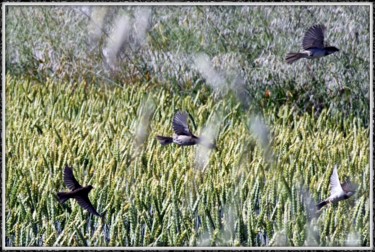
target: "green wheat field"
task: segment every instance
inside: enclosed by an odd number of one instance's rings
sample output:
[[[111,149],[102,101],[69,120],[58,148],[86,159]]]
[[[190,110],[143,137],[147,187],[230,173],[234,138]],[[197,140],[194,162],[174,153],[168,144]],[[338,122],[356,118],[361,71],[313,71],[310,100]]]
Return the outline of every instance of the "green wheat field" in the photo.
[[[371,217],[370,118],[370,5],[356,6],[142,6],[101,7],[95,6],[5,6],[6,35],[5,115],[4,173],[5,177],[4,247],[305,247],[370,247],[372,243]],[[327,41],[341,49],[339,53],[316,60],[303,60],[288,66],[283,59],[289,51],[300,51],[303,33],[316,22],[327,25]],[[210,136],[216,143],[218,150],[208,150],[201,146],[182,147],[175,145],[161,146],[155,137],[159,135],[173,136],[172,121],[177,111],[190,112],[189,127],[194,134]],[[99,213],[104,213],[104,219],[91,215],[73,200],[60,204],[55,193],[68,190],[62,178],[65,165],[73,166],[74,175],[81,185],[94,187],[88,197]],[[315,205],[330,196],[330,177],[336,164],[341,182],[349,180],[357,186],[355,194],[350,198],[317,211]]]

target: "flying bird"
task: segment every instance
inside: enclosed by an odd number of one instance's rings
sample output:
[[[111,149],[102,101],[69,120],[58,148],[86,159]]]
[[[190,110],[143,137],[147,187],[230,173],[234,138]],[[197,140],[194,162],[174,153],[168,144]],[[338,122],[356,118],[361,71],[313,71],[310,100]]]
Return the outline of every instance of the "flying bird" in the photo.
[[[304,36],[302,44],[304,51],[296,53],[292,52],[288,53],[286,57],[286,61],[289,65],[302,58],[306,58],[310,59],[323,57],[334,53],[340,50],[333,46],[329,46],[325,45],[324,38],[324,34],[326,30],[325,26],[321,24],[318,25],[315,25],[308,29]]]
[[[164,146],[169,144],[174,143],[181,146],[188,146],[192,145],[201,144],[211,149],[216,149],[216,145],[212,143],[208,143],[204,138],[195,136],[189,129],[187,121],[188,115],[186,112],[179,112],[181,111],[177,112],[173,120],[173,129],[175,134],[171,137],[160,136],[160,135],[156,136],[156,137],[160,143],[160,144]]]
[[[330,179],[331,195],[325,200],[321,202],[317,205],[317,210],[319,210],[326,205],[330,203],[336,203],[343,200],[350,198],[355,192],[355,191],[352,185],[348,182],[341,184],[340,183],[337,170],[337,166],[335,166],[332,174]]]
[[[98,213],[93,206],[90,201],[88,197],[89,192],[93,189],[93,186],[89,185],[90,186],[83,187],[78,183],[73,174],[73,171],[71,167],[67,166],[66,166],[64,170],[64,181],[65,185],[72,191],[66,192],[58,192],[57,195],[61,204],[67,201],[68,199],[73,198],[77,201],[80,206],[88,211],[92,214],[100,217],[104,217]]]

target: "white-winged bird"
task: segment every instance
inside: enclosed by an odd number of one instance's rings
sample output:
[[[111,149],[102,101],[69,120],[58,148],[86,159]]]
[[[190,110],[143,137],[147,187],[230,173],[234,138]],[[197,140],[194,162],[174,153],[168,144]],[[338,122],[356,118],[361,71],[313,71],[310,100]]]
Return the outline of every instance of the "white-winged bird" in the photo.
[[[325,45],[324,40],[324,34],[326,29],[324,25],[320,24],[319,25],[315,25],[308,29],[304,36],[302,46],[304,50],[303,52],[293,53],[295,52],[288,53],[286,57],[286,61],[289,65],[302,58],[306,58],[310,59],[323,57],[339,51],[339,49],[335,47]]]
[[[331,194],[328,198],[321,202],[317,205],[317,210],[319,210],[324,206],[330,203],[336,203],[343,200],[350,198],[355,192],[355,191],[352,184],[348,182],[341,184],[340,183],[337,170],[337,166],[335,166],[332,174],[330,180]]]
[[[90,201],[88,197],[89,192],[94,188],[91,185],[84,187],[81,186],[74,177],[72,168],[68,166],[66,166],[64,170],[64,182],[67,187],[72,191],[68,192],[58,192],[57,195],[61,204],[62,203],[66,202],[68,199],[72,198],[76,199],[79,205],[83,208],[90,212],[90,213],[100,217],[104,217],[98,213],[93,206]]]
[[[179,112],[181,111],[177,112],[173,120],[173,129],[175,134],[171,137],[160,136],[160,135],[156,136],[156,137],[162,146],[167,145],[173,143],[174,143],[181,146],[188,146],[197,144],[201,144],[211,149],[216,149],[216,145],[212,143],[207,143],[207,141],[203,141],[202,137],[198,137],[191,133],[189,129],[187,120],[188,116],[189,115],[185,112]]]

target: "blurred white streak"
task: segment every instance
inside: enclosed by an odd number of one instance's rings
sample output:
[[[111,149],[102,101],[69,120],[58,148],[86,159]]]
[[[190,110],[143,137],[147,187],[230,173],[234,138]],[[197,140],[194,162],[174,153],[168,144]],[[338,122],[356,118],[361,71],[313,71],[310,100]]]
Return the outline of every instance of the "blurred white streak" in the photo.
[[[346,246],[353,247],[357,247],[361,246],[361,238],[359,234],[355,232],[352,232],[351,234],[350,232],[345,243]]]
[[[197,239],[197,246],[200,247],[206,247],[211,245],[210,236],[208,232],[202,232],[200,236]]]
[[[303,204],[307,214],[307,217],[308,221],[309,221],[317,217],[316,214],[316,203],[313,198],[310,192],[308,187],[306,187],[302,186],[301,191]],[[302,185],[303,182],[304,181],[300,181]]]
[[[269,246],[280,247],[290,246],[289,245],[288,238],[286,234],[286,230],[284,229],[283,229],[279,231],[276,231],[271,239],[270,238]]]
[[[206,123],[206,125],[203,129],[199,137],[201,140],[201,144],[197,145],[196,152],[195,163],[197,168],[203,170],[203,171],[206,169],[212,149],[209,148],[209,146],[216,143],[217,136],[219,132],[219,127],[221,123],[222,119],[222,115],[217,113],[216,113],[212,116],[210,121]]]
[[[232,54],[227,54],[223,56],[215,56],[210,60],[209,56],[203,53],[193,56],[194,67],[202,76],[205,79],[207,84],[213,89],[216,94],[220,94],[225,95],[231,90],[232,90],[241,103],[247,108],[249,107],[250,103],[250,97],[246,87],[247,86],[245,73],[240,70],[242,66],[238,63],[238,59]]]
[[[307,226],[306,239],[304,245],[305,246],[313,246],[318,247],[319,245],[319,238],[320,234],[319,225],[315,222],[317,221],[312,221],[305,226]]]
[[[231,88],[236,96],[237,98],[246,109],[250,106],[251,100],[251,98],[247,89],[246,88],[246,82],[244,76],[240,74],[236,74],[236,76],[232,82],[231,84]]]
[[[265,156],[267,162],[272,162],[273,157],[272,152],[270,145],[271,137],[270,131],[268,127],[260,116],[252,116],[250,120],[250,130],[252,135],[260,142],[261,146],[263,149]]]
[[[19,50],[15,50],[14,53],[15,54],[11,56],[13,56],[11,59],[11,64],[19,64],[20,62],[20,57]]]
[[[94,7],[92,12],[91,15],[91,21],[88,26],[88,31],[91,39],[95,42],[97,42],[101,37],[103,33],[104,20],[108,12],[108,8],[106,7]]]
[[[207,54],[199,54],[194,57],[194,64],[199,73],[206,79],[208,85],[209,85],[213,88],[215,92],[227,92],[227,87],[225,78],[218,72],[212,67],[212,64]]]
[[[316,203],[313,198],[310,192],[308,187],[306,187],[302,186],[301,188],[302,200],[304,208],[306,211],[307,216],[306,233],[305,246],[319,246],[319,237],[320,233],[318,223],[317,225],[317,220]],[[303,183],[302,180],[301,183]]]
[[[269,142],[269,132],[268,128],[261,118],[258,117],[260,116],[256,116],[251,118],[250,127],[251,132],[260,142],[263,148],[266,148]]]
[[[74,7],[72,8],[80,11],[85,14],[85,15],[90,16],[91,11],[92,11],[90,7],[91,6],[76,6],[78,7]]]
[[[139,8],[134,12],[135,17],[134,24],[134,34],[135,40],[138,45],[142,46],[146,45],[147,39],[147,31],[150,29],[151,25],[150,19],[151,13],[151,9],[149,8]]]
[[[130,33],[132,25],[130,18],[127,16],[121,16],[116,20],[109,39],[108,39],[106,48],[102,50],[105,57],[106,57],[107,63],[112,69],[116,68],[117,64],[117,56],[119,52],[119,51],[124,44],[129,42]]]
[[[153,102],[152,98],[148,97],[147,99],[143,101],[138,112],[138,120],[135,124],[135,129],[134,144],[136,148],[138,148],[142,146],[148,138],[149,134],[150,123],[156,106],[154,100]]]
[[[222,213],[222,218],[221,216],[222,222],[222,238],[223,242],[219,245],[225,246],[228,246],[232,241],[235,236],[236,231],[236,227],[235,220],[241,216],[235,216],[237,215],[233,203],[235,203],[236,202],[232,202],[232,204],[227,205],[223,205],[223,207],[221,211]],[[233,201],[236,201],[235,197]]]

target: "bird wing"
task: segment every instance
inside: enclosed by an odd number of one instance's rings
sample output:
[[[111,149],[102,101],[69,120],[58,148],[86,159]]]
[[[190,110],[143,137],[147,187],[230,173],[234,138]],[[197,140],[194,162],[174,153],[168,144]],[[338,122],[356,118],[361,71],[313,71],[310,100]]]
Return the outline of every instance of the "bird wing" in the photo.
[[[303,49],[308,50],[308,49],[313,47],[320,48],[324,48],[324,33],[326,29],[326,28],[324,25],[320,24],[321,25],[316,25],[311,27],[305,34],[304,38],[303,39],[303,44],[302,42]]]
[[[64,182],[67,187],[72,191],[82,187],[75,178],[73,174],[73,171],[71,167],[67,166],[66,166],[64,170]]]
[[[192,135],[189,129],[187,121],[188,114],[185,112],[177,112],[173,120],[173,129],[176,135],[185,135],[190,136]]]
[[[91,203],[88,197],[88,195],[81,195],[76,197],[75,197],[79,205],[83,208],[90,212],[90,213],[98,216],[101,217],[101,216],[95,209]]]
[[[341,186],[339,179],[337,170],[337,166],[335,166],[332,174],[330,180],[331,191],[331,195],[341,194],[345,193],[344,192]]]
[[[343,190],[345,193],[352,192],[356,190],[356,185],[355,185],[350,182],[347,181],[343,183],[342,182],[341,186]]]

